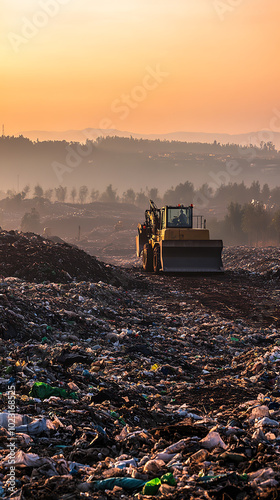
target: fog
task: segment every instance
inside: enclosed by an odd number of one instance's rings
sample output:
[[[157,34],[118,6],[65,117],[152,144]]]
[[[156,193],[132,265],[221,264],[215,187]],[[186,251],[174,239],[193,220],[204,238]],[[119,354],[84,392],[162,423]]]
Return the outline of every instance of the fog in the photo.
[[[129,188],[139,191],[154,187],[162,194],[172,186],[189,181],[197,188],[206,183],[214,190],[223,184],[244,182],[248,187],[255,179],[272,187],[279,182],[280,156],[271,142],[261,143],[259,147],[255,146],[222,145],[216,142],[211,143],[194,143],[113,137],[101,138],[81,144],[77,142],[57,141],[31,141],[27,137],[0,137],[1,180],[2,192],[12,188],[17,192],[22,190],[27,184],[33,187],[37,184],[44,185],[44,189],[57,187],[62,184],[70,189],[74,186],[86,185],[90,189],[103,190],[111,183],[120,195]]]

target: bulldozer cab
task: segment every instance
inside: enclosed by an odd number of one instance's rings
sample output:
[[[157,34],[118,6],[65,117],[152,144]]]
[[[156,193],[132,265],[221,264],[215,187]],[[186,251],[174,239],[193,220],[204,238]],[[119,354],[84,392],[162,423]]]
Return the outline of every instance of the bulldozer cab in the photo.
[[[161,229],[177,227],[186,228],[192,228],[192,207],[185,207],[180,206],[176,207],[164,207],[162,214],[163,219],[162,220],[166,223],[162,224]]]

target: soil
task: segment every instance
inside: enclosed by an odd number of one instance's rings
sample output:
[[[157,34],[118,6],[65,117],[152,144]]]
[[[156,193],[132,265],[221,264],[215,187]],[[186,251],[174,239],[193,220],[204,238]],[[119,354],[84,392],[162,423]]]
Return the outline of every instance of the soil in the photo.
[[[226,318],[233,320],[240,318],[244,320],[248,323],[260,327],[266,327],[272,324],[279,328],[280,323],[280,285],[279,280],[272,280],[265,276],[256,275],[249,275],[241,271],[237,273],[230,271],[226,271],[223,275],[206,277],[204,276],[149,276],[149,279],[158,284],[171,287],[180,291],[182,295],[182,300],[186,300],[194,305],[198,303],[205,307],[208,311],[217,313]],[[175,298],[173,299],[173,307],[179,307]],[[168,298],[170,308],[172,303]]]

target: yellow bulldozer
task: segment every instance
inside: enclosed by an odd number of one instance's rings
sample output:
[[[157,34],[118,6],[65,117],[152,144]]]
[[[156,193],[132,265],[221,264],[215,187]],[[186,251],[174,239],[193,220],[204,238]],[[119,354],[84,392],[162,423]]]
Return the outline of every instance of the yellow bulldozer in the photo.
[[[222,254],[223,244],[222,240],[210,240],[209,229],[206,229],[206,220],[201,216],[193,216],[193,205],[187,206],[182,205],[174,206],[168,206],[158,209],[154,202],[150,199],[150,209],[145,211],[145,220],[144,224],[138,224],[138,234],[136,237],[136,253],[139,258],[142,254],[143,264],[143,269],[148,272],[196,272],[208,272],[212,273],[223,272]]]

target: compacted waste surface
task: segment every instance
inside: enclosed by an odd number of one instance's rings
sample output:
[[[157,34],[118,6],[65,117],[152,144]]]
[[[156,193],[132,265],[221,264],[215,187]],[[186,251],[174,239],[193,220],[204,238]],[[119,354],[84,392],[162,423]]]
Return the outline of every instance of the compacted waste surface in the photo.
[[[105,264],[70,245],[54,243],[32,234],[1,231],[0,236],[0,393],[0,498],[35,499],[112,499],[116,498],[227,499],[278,498],[280,490],[279,454],[280,436],[280,308],[279,249],[253,249],[239,247],[224,249],[225,272],[223,276],[146,275],[139,267],[123,269]]]

